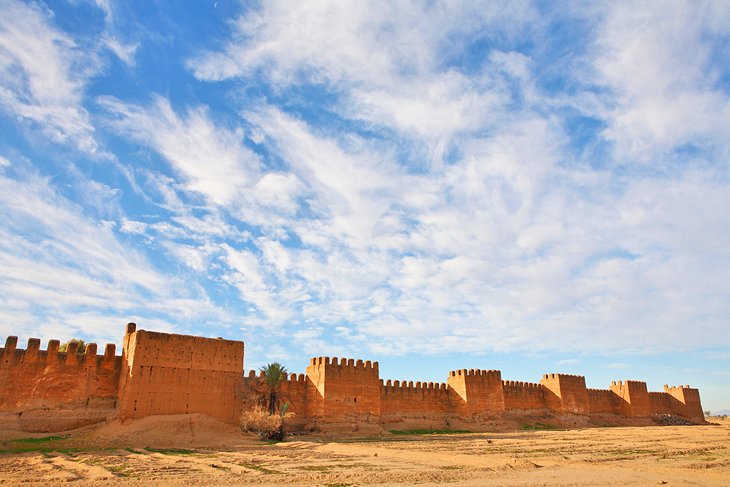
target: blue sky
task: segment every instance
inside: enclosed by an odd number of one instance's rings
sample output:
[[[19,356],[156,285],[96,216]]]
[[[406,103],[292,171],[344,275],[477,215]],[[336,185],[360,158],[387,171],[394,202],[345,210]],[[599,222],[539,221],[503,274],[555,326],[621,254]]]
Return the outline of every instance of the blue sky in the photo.
[[[585,374],[589,387],[606,388],[612,379],[646,379],[651,390],[679,383],[700,387],[705,409],[730,408],[730,10],[728,2],[613,2],[582,4],[571,2],[138,2],[90,1],[0,2],[0,333],[31,337],[120,342],[124,323],[135,320],[141,328],[245,340],[247,370],[275,359],[302,373],[310,356],[346,356],[380,361],[382,378],[441,381],[455,368],[500,368],[505,379],[537,381],[543,372]]]

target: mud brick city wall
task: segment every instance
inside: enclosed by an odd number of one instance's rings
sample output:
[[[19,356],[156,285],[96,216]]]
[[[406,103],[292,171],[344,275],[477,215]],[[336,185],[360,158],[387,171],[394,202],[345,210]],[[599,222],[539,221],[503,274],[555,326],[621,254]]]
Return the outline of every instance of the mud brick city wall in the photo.
[[[611,390],[595,389],[589,389],[587,390],[589,402],[589,414],[616,414],[619,407],[620,400]]]
[[[540,384],[536,383],[509,381],[502,381],[505,404],[505,410],[520,411],[524,411],[547,410],[547,401],[545,388]]]
[[[380,381],[381,423],[393,425],[400,423],[409,424],[416,423],[423,427],[444,428],[445,421],[450,412],[449,393],[446,383],[419,382],[392,380]],[[401,426],[392,426],[396,429]]]
[[[621,401],[617,412],[627,417],[645,417],[651,415],[651,410],[649,394],[645,382],[637,381],[615,381],[611,384],[610,389]]]
[[[462,369],[450,372],[447,381],[448,386],[456,393],[451,402],[460,418],[467,420],[475,420],[501,413],[505,410],[505,406],[501,376],[501,372],[497,370]]]
[[[130,323],[124,336],[122,356],[115,356],[115,345],[107,345],[103,355],[98,355],[96,344],[90,344],[84,354],[77,354],[73,343],[66,354],[58,351],[59,341],[51,339],[46,350],[40,350],[40,339],[30,339],[25,350],[17,349],[17,338],[9,337],[4,348],[0,348],[0,421],[4,426],[9,421],[23,429],[34,431],[57,431],[102,421],[117,416],[124,420],[158,414],[203,413],[231,423],[237,422],[241,412],[259,402],[263,391],[261,376],[252,371],[246,377],[243,372],[244,342],[136,330],[136,324]],[[500,417],[536,414],[566,416],[638,418],[643,425],[651,415],[671,414],[700,422],[704,419],[698,390],[687,386],[665,387],[663,392],[647,392],[646,383],[639,381],[614,381],[608,389],[587,389],[584,376],[546,373],[539,383],[503,381],[499,370],[462,369],[449,372],[446,383],[380,380],[378,362],[342,358],[319,357],[311,359],[305,374],[289,374],[280,390],[292,416],[286,420],[292,428],[364,431],[363,427],[386,427],[396,429],[443,427],[457,424],[476,429]]]
[[[318,357],[311,360],[306,370],[307,379],[311,384],[307,389],[308,413],[309,417],[321,421],[338,424],[367,423],[377,423],[381,413],[379,367],[377,362],[341,358]]]
[[[46,350],[41,350],[41,341],[36,338],[29,339],[26,349],[17,349],[17,337],[9,337],[4,348],[0,348],[0,412],[30,413],[17,415],[17,422],[23,429],[31,431],[53,431],[73,428],[100,421],[113,412],[116,405],[119,372],[121,367],[121,357],[115,355],[115,344],[107,345],[103,355],[97,355],[97,345],[93,343],[87,345],[84,353],[77,353],[78,343],[69,343],[67,352],[59,352],[59,340],[50,340]],[[57,409],[55,416],[43,412],[50,409]]]
[[[119,414],[121,419],[137,418],[157,414],[203,413],[230,423],[237,418],[236,391],[238,383],[243,380],[244,342],[136,330],[134,325],[130,324],[124,339],[122,367],[119,385]]]
[[[549,391],[547,400],[552,410],[562,413],[581,415],[585,415],[589,414],[589,403],[588,394],[584,377],[580,376],[564,374],[545,374],[540,382],[547,391]]]
[[[704,418],[704,413],[700,401],[699,390],[695,388],[691,388],[689,385],[673,386],[664,385],[664,392],[659,394],[664,394],[668,397],[667,401],[671,404],[669,414],[675,414],[694,419]],[[655,406],[652,402],[652,412],[656,412],[662,413],[662,410],[655,410]]]

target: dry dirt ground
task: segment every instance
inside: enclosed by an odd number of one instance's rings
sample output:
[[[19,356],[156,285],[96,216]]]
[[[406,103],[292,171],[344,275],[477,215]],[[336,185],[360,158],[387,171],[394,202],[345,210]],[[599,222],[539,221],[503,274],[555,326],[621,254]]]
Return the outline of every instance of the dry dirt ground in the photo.
[[[356,439],[336,437],[294,437],[284,442],[269,444],[205,417],[146,418],[123,426],[115,423],[52,437],[0,431],[0,484],[10,485],[57,484],[74,481],[74,485],[180,485],[301,485],[340,486],[421,484],[471,486],[496,485],[730,485],[730,420],[710,419],[717,425],[596,428],[564,431],[548,430],[466,434],[392,435]]]

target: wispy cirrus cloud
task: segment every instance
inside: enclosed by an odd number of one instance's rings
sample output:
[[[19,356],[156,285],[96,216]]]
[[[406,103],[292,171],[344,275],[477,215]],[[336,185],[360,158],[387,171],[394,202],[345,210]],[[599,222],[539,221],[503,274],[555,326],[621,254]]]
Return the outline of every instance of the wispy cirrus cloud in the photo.
[[[114,223],[87,216],[84,209],[58,192],[51,181],[20,161],[0,172],[0,213],[3,223],[0,233],[0,261],[3,271],[0,281],[0,295],[3,303],[0,319],[3,334],[36,334],[38,320],[45,321],[42,328],[52,337],[70,338],[74,333],[83,332],[87,337],[115,341],[124,319],[139,317],[158,324],[164,329],[171,329],[170,323],[180,323],[194,316],[224,317],[200,290],[183,291],[177,278],[162,273],[141,253],[128,247],[115,234]],[[86,326],[94,317],[95,326]]]
[[[391,337],[435,335],[434,341],[418,340],[424,350],[442,350],[462,341],[448,330],[465,329],[475,351],[498,344],[506,350],[538,342],[548,347],[576,349],[611,347],[609,337],[637,344],[635,351],[677,341],[684,321],[699,320],[682,312],[697,307],[707,310],[700,326],[718,330],[724,310],[719,297],[688,274],[685,282],[667,276],[682,267],[698,278],[729,256],[715,242],[727,240],[727,232],[710,230],[690,215],[712,197],[708,218],[723,222],[725,174],[721,167],[697,172],[693,161],[671,175],[661,171],[636,181],[610,169],[615,164],[642,164],[647,156],[663,167],[682,159],[674,151],[692,140],[701,151],[721,150],[725,93],[705,84],[707,66],[689,53],[711,48],[698,33],[718,34],[711,6],[687,17],[642,6],[635,17],[626,4],[602,6],[575,14],[575,22],[591,23],[597,36],[576,54],[562,80],[572,91],[564,93],[541,85],[539,50],[515,51],[516,37],[548,35],[556,13],[539,14],[531,5],[479,13],[426,6],[409,16],[399,15],[399,5],[383,5],[365,12],[324,2],[285,10],[274,3],[244,13],[235,25],[232,39],[218,52],[209,52],[191,60],[188,65],[197,78],[210,81],[237,79],[247,82],[264,73],[279,93],[303,85],[316,85],[338,96],[326,109],[344,119],[376,127],[383,138],[358,144],[358,126],[335,134],[276,107],[244,108],[243,118],[257,127],[306,187],[312,216],[286,226],[316,255],[341,256],[340,270],[366,262],[372,281],[337,279],[337,271],[320,267],[315,274],[297,273],[312,289],[327,289],[334,282],[332,298],[310,303],[323,316],[319,303],[342,310],[342,318],[369,334]],[[611,153],[601,153],[572,131],[572,116],[594,116],[593,140],[614,145]],[[706,101],[692,109],[716,121],[693,124],[681,116],[683,109],[670,103],[670,98],[699,95]],[[467,71],[450,62],[470,54],[469,42],[502,39]],[[716,250],[700,258],[681,242],[686,234],[699,235]],[[670,38],[675,30],[683,34],[663,44],[648,37]],[[404,159],[393,148],[401,143],[409,149]],[[503,28],[501,15],[518,20]],[[671,63],[687,64],[690,73],[683,73]],[[349,297],[338,290],[351,288],[360,285]],[[314,274],[328,276],[317,287]],[[637,76],[635,72],[648,69],[653,76]],[[682,295],[689,287],[703,292]],[[576,143],[584,152],[575,160]],[[456,31],[461,43],[451,44]],[[371,303],[378,291],[380,304]]]
[[[57,142],[68,142],[87,152],[95,152],[97,145],[94,136],[94,129],[83,103],[86,81],[100,69],[100,62],[93,52],[84,51],[70,36],[54,27],[50,21],[50,13],[37,5],[31,5],[11,0],[3,0],[2,7],[3,14],[0,18],[0,106],[12,114],[32,124],[37,124],[46,136]]]
[[[670,9],[660,9],[650,3],[617,3],[607,7],[596,36],[592,60],[597,84],[610,90],[610,100],[604,111],[596,114],[608,123],[604,136],[614,143],[618,162],[638,161],[654,165],[677,149],[692,145],[718,151],[717,159],[727,158],[729,136],[727,120],[730,116],[730,98],[717,63],[728,61],[727,52],[728,39],[726,26],[730,20],[730,9],[718,2],[678,2]]]

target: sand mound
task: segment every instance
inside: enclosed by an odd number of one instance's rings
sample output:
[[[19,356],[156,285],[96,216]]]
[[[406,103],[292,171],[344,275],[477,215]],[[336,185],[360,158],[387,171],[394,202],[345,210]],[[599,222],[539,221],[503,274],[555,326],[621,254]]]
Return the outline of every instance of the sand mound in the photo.
[[[134,447],[179,448],[184,447],[232,447],[250,444],[257,441],[256,436],[246,433],[242,433],[239,428],[202,414],[181,414],[179,415],[151,416],[136,420],[129,420],[122,422],[118,420],[87,431],[84,435],[91,442],[105,446]]]

